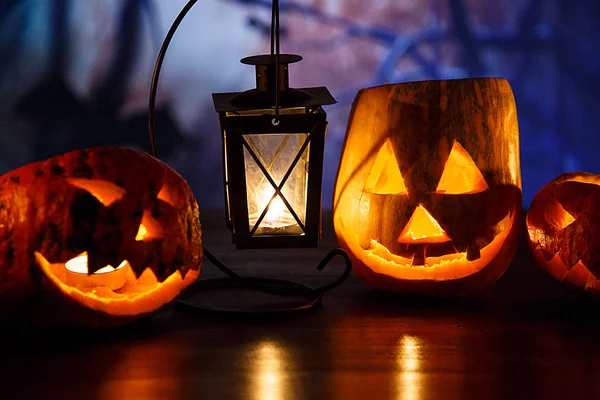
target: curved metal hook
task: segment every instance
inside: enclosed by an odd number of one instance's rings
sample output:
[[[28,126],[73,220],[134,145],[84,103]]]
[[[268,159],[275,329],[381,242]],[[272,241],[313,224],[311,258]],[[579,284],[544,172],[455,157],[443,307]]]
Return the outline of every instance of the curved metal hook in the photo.
[[[323,293],[332,289],[342,284],[350,275],[352,268],[351,260],[348,254],[343,250],[339,248],[331,250],[319,264],[316,268],[321,271],[328,265],[335,256],[340,256],[344,259],[346,263],[345,270],[339,278],[333,282],[327,285],[313,289],[318,292]]]

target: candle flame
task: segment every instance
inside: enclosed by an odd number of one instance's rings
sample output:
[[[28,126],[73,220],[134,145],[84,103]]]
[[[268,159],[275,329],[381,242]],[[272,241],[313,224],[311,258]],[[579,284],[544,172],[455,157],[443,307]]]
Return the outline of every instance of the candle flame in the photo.
[[[264,221],[268,223],[273,223],[283,218],[287,210],[286,206],[279,194],[271,202],[269,209],[267,213],[264,218]],[[274,188],[270,186],[266,186],[261,190],[257,193],[257,204],[260,211],[264,210],[275,193]]]

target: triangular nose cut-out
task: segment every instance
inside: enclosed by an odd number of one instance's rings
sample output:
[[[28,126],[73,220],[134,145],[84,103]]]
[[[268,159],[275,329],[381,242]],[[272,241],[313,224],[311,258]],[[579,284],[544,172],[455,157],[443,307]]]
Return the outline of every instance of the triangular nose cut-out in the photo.
[[[135,240],[138,241],[148,241],[163,237],[164,236],[164,232],[160,224],[152,215],[150,211],[144,210],[140,225]]]
[[[455,141],[445,165],[443,172],[437,187],[436,192],[442,194],[468,194],[479,193],[489,188],[482,174],[469,154],[459,143]]]
[[[387,139],[379,151],[376,157],[366,182],[364,189],[367,192],[375,194],[394,194],[398,195],[408,193],[396,159],[390,139]]]
[[[441,243],[450,241],[450,239],[440,225],[426,209],[420,204],[413,213],[406,226],[398,238],[398,242],[403,243]]]

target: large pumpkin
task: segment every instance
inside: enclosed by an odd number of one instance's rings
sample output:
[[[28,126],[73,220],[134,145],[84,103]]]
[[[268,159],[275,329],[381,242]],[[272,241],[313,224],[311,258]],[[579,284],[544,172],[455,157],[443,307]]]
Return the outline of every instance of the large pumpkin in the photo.
[[[488,79],[413,82],[369,88],[360,91],[355,99],[350,117],[334,192],[334,227],[339,244],[351,254],[354,270],[361,278],[377,287],[388,291],[442,296],[463,295],[478,291],[496,280],[507,268],[516,250],[522,215],[518,127],[515,103],[511,89],[506,79]]]
[[[531,204],[526,220],[530,247],[537,263],[541,268],[567,287],[581,290],[594,295],[600,295],[600,175],[582,172],[562,174],[542,188],[535,196]]]
[[[150,313],[173,301],[181,291],[198,277],[201,264],[201,234],[198,206],[186,181],[164,163],[140,151],[123,148],[106,147],[76,151],[21,167],[0,177],[0,305],[3,315],[31,315],[38,319],[87,325],[117,325]]]

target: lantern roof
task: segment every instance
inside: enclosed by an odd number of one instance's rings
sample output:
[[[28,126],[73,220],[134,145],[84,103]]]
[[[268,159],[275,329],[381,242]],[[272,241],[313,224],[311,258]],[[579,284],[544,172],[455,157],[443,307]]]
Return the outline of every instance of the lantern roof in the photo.
[[[274,108],[276,104],[276,91],[279,90],[279,107],[283,108],[304,107],[311,107],[338,103],[326,87],[294,88],[289,87],[288,65],[302,60],[302,56],[291,54],[279,54],[277,59],[275,54],[264,54],[242,58],[241,63],[255,66],[257,87],[243,92],[213,93],[213,102],[217,112],[230,112]],[[275,72],[277,64],[279,64],[279,74]]]

